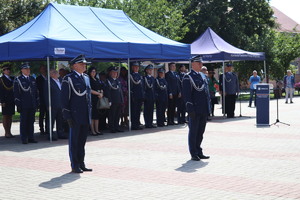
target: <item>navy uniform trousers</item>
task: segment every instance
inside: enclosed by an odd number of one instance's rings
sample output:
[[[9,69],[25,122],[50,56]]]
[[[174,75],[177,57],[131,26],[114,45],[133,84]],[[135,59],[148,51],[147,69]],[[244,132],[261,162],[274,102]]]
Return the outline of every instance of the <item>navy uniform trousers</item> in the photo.
[[[35,113],[36,109],[29,108],[25,108],[24,110],[23,108],[20,114],[20,130],[21,140],[24,142],[28,140],[33,140],[34,138],[33,133],[34,135],[34,129]]]
[[[203,139],[203,135],[205,131],[208,114],[196,114],[196,116],[192,118],[190,117],[188,122],[189,128],[188,141],[190,154],[193,156],[201,155],[203,154],[202,150],[201,145]]]

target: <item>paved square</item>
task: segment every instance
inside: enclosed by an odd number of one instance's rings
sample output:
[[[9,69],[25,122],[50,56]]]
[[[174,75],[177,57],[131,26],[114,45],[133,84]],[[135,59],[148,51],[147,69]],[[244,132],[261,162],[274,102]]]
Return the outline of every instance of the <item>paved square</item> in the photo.
[[[13,139],[7,139],[3,137],[4,133],[2,126],[0,132],[0,199],[6,200],[17,199],[106,199],[218,199],[263,199],[276,199],[281,200],[300,199],[300,98],[296,97],[293,104],[286,104],[284,99],[279,100],[279,120],[292,126],[287,126],[279,123],[269,127],[256,127],[255,108],[247,108],[248,102],[241,103],[241,112],[243,117],[231,119],[225,119],[221,117],[220,105],[216,105],[215,118],[208,123],[203,144],[204,153],[211,156],[210,160],[190,161],[187,144],[187,136],[188,128],[184,126],[174,126],[113,134],[109,133],[96,137],[89,137],[86,146],[86,165],[94,170],[79,175],[70,173],[70,168],[67,140],[61,140],[50,143],[45,136],[36,135],[39,143],[22,145],[19,136]],[[272,99],[270,122],[276,122],[276,101]],[[17,136],[19,124],[14,122],[12,132]],[[240,115],[240,105],[238,101],[235,115]],[[37,122],[34,129],[38,130]]]

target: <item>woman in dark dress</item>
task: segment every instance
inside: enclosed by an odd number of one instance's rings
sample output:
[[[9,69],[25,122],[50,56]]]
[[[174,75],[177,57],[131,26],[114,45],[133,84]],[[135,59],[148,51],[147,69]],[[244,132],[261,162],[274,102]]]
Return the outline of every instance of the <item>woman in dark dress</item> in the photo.
[[[12,117],[15,113],[14,94],[13,91],[13,84],[14,78],[15,77],[11,76],[10,77],[11,69],[9,65],[4,65],[2,68],[3,74],[1,78],[0,79],[0,97],[2,109],[3,121],[3,126],[5,130],[5,137],[8,138],[12,138],[14,137],[11,133]]]
[[[89,79],[90,79],[91,92],[92,110],[92,114],[91,133],[92,131],[91,135],[95,136],[98,135],[102,135],[101,131],[100,133],[99,130],[99,112],[97,108],[97,103],[99,99],[103,97],[103,89],[100,83],[98,78],[96,76],[97,72],[95,67],[90,67],[88,70]]]

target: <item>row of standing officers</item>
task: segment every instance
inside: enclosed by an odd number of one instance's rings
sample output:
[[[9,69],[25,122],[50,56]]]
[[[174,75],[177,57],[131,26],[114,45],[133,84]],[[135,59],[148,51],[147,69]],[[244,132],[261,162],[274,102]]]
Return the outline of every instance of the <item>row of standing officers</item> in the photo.
[[[139,63],[135,62],[131,64],[132,73],[130,73],[131,111],[132,130],[141,130],[140,116],[143,103],[144,105],[144,112],[145,128],[154,128],[153,119],[154,104],[156,103],[157,126],[165,126],[165,120],[168,125],[174,125],[175,111],[177,106],[177,115],[178,123],[186,123],[186,118],[185,113],[187,112],[189,116],[188,124],[189,126],[189,134],[188,141],[190,154],[192,160],[208,159],[210,157],[204,155],[201,146],[206,125],[207,118],[210,112],[210,101],[207,78],[201,71],[202,63],[200,56],[192,58],[192,71],[187,74],[184,65],[180,67],[180,73],[175,72],[176,68],[175,63],[169,63],[169,72],[165,73],[163,68],[158,69],[158,78],[152,77],[153,65],[148,65],[145,69],[145,76],[139,75]],[[72,171],[76,173],[80,173],[91,170],[85,166],[84,160],[85,152],[84,148],[91,119],[91,112],[92,108],[91,99],[91,88],[88,76],[84,73],[88,63],[83,55],[81,55],[71,60],[72,72],[63,78],[61,88],[61,95],[57,95],[51,98],[56,98],[61,97],[61,103],[58,107],[52,106],[54,110],[62,110],[63,116],[68,123],[70,128],[69,139],[69,152]],[[23,144],[32,143],[36,143],[33,136],[33,125],[35,112],[39,104],[39,97],[35,79],[30,74],[30,68],[28,64],[21,65],[21,75],[14,79],[14,101],[17,107],[17,111],[21,113],[20,120],[20,131],[21,139]],[[124,101],[120,83],[118,79],[118,68],[114,67],[110,67],[107,82],[107,94],[110,104],[109,128],[113,131],[118,131],[120,116],[120,104]],[[167,109],[167,119],[164,117]],[[6,137],[10,137],[9,133],[7,133]]]

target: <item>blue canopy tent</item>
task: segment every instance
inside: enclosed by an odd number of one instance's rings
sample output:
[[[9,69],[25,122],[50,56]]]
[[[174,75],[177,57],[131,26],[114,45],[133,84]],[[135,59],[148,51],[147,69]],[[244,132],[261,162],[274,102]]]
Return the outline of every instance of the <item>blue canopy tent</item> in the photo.
[[[48,86],[50,86],[49,64],[50,60],[69,60],[80,54],[85,54],[87,58],[97,61],[125,61],[129,64],[130,60],[162,60],[166,61],[187,60],[190,58],[190,45],[177,42],[159,35],[138,24],[131,19],[121,10],[117,10],[80,6],[63,5],[50,3],[40,14],[28,23],[9,33],[0,37],[0,61],[18,61],[43,60],[47,59],[48,67]],[[49,102],[50,100],[50,87],[49,89]],[[48,110],[51,111],[51,105]]]
[[[204,62],[223,62],[223,71],[224,73],[225,62],[228,61],[255,60],[260,61],[264,61],[264,70],[266,74],[265,54],[262,52],[251,52],[240,49],[233,46],[225,41],[219,36],[210,28],[206,28],[208,29],[197,39],[191,44],[191,55],[201,55]],[[225,79],[223,79],[223,91],[225,91],[225,82],[224,84]],[[225,98],[223,98],[223,102],[225,106]],[[225,117],[225,111],[224,114]]]
[[[64,60],[72,58],[80,54],[85,54],[87,58],[98,60],[125,60],[129,59],[158,60],[185,60],[190,58],[190,45],[177,42],[159,35],[149,30],[138,24],[131,19],[121,10],[117,10],[80,6],[63,5],[50,3],[39,15],[29,22],[21,27],[7,34],[0,37],[0,61],[25,60],[39,60],[48,58],[59,60]]]
[[[202,55],[202,59],[205,61],[212,62],[234,61],[247,60],[265,60],[265,54],[262,52],[251,52],[240,49],[233,46],[225,41],[219,36],[210,28],[206,28],[208,29],[197,39],[191,44],[191,54],[194,55]]]

